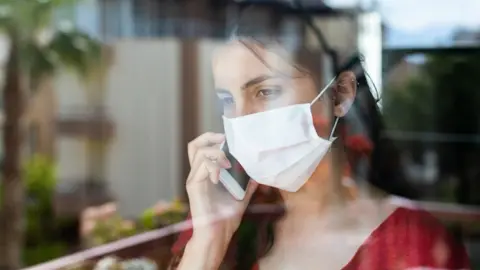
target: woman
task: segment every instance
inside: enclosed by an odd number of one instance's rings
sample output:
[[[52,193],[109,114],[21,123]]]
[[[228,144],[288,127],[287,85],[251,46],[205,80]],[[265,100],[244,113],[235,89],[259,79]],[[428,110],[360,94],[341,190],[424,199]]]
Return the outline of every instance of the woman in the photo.
[[[286,168],[295,179],[289,182],[280,174],[269,180],[251,179],[244,201],[237,201],[217,187],[219,169],[232,166],[218,146],[228,138],[229,148],[234,136],[243,134],[203,134],[189,144],[188,151],[191,168],[186,187],[189,198],[193,231],[183,233],[173,249],[172,269],[364,269],[468,269],[468,259],[464,248],[453,240],[439,223],[427,213],[414,207],[398,206],[389,195],[411,196],[411,191],[404,182],[398,164],[398,156],[390,141],[380,137],[383,127],[375,102],[362,71],[358,73],[346,68],[338,72],[334,85],[325,87],[320,77],[321,69],[316,58],[306,49],[288,51],[279,38],[270,36],[266,39],[258,39],[244,33],[240,22],[235,38],[217,51],[212,61],[213,73],[217,92],[224,105],[224,124],[229,125],[237,119],[255,122],[248,131],[261,137],[266,133],[281,146],[272,150],[274,161],[276,157],[293,158],[301,164],[306,163],[305,151],[297,149],[295,144],[286,142],[296,130],[284,131],[293,126],[312,125],[318,138],[318,158],[310,159],[302,172],[292,163]],[[259,167],[247,159],[249,146],[238,145],[236,157],[249,173],[254,171],[261,175],[272,168]],[[304,113],[298,104],[309,104],[310,122],[294,123],[287,115],[291,109],[300,115]],[[267,204],[281,209],[275,213],[251,215],[249,208],[257,204]],[[266,117],[264,111],[280,118],[270,122],[261,119]],[[202,217],[221,217],[216,222],[202,223]],[[259,143],[253,135],[252,144]],[[286,149],[296,148],[285,155]]]

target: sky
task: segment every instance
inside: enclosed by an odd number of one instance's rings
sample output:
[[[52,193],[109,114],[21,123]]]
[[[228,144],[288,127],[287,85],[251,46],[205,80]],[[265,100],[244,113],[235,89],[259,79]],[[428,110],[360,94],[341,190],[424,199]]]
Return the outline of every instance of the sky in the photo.
[[[379,10],[383,20],[390,29],[387,39],[387,44],[394,46],[408,45],[411,43],[419,43],[414,45],[425,46],[439,44],[448,45],[449,39],[453,31],[459,28],[480,29],[480,0],[377,0]],[[325,0],[326,3],[333,7],[349,7],[357,5],[360,2],[367,4],[373,2],[372,0]]]

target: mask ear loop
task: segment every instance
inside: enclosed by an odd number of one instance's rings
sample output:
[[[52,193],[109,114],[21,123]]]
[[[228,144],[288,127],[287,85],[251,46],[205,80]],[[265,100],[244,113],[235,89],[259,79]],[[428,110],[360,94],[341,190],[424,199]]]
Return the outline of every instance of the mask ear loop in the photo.
[[[339,119],[339,117],[336,117],[335,120],[334,124],[332,128],[332,130],[329,136],[329,140],[331,141],[333,137],[335,129],[336,129]]]
[[[326,90],[328,90],[331,85],[335,82],[336,78],[335,76],[320,92],[313,100],[310,104],[311,105],[312,105],[323,95]],[[338,123],[339,118],[337,116],[334,123],[332,130],[329,137],[329,139],[330,141],[333,137],[334,132]]]
[[[334,77],[322,90],[313,100],[310,104],[311,105],[312,105],[323,95],[325,91],[329,89],[329,88],[333,83],[334,81],[335,83],[336,77]]]

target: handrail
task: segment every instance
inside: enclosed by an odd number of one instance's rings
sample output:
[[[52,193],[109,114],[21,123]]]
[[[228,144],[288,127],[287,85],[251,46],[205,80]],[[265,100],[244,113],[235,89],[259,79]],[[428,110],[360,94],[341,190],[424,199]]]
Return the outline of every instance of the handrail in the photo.
[[[48,270],[65,268],[66,267],[105,256],[120,250],[142,244],[171,235],[180,231],[191,228],[191,222],[187,221],[185,221],[156,230],[143,233],[113,242],[92,248],[59,258],[48,262],[25,268],[24,270]]]
[[[170,225],[166,227],[143,233],[100,246],[92,248],[82,251],[41,264],[26,268],[23,270],[46,270],[59,269],[84,262],[92,260],[129,248],[157,240],[162,238],[182,231],[192,229],[192,222],[188,220],[176,224]],[[480,207],[470,206],[464,206],[456,204],[419,201],[414,201],[397,197],[392,197],[392,203],[402,207],[423,209],[436,216],[450,217],[455,216],[456,220],[463,218],[469,220],[480,221]],[[269,205],[257,205],[252,208],[252,212],[265,213],[274,210]]]

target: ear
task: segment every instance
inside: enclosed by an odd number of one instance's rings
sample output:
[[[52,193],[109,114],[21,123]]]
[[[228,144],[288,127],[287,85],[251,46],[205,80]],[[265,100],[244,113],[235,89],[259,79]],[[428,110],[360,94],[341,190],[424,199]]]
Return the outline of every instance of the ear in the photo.
[[[355,74],[351,71],[343,71],[337,78],[336,84],[334,88],[334,113],[336,117],[341,117],[345,116],[350,109],[354,101],[356,95],[357,87],[357,82]]]

